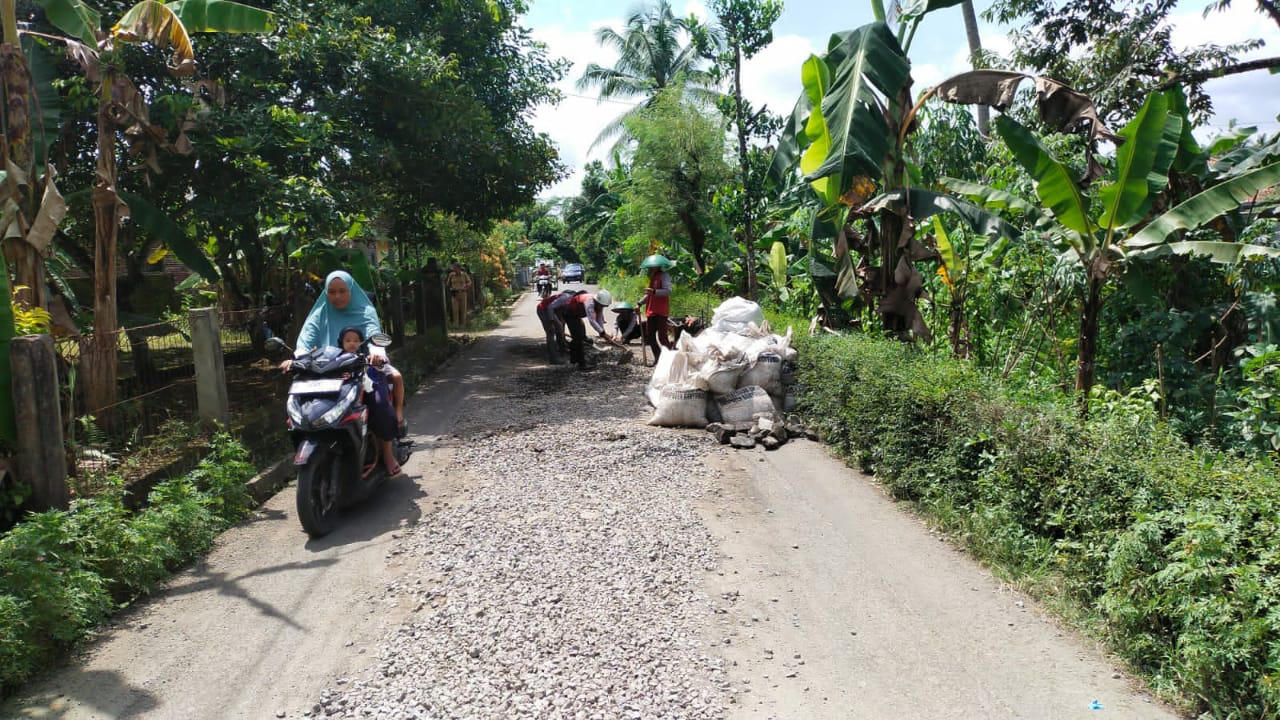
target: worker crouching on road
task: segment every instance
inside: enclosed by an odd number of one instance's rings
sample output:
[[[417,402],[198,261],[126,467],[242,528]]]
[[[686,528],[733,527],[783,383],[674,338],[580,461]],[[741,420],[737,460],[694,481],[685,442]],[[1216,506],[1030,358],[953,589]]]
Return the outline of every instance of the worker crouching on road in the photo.
[[[585,369],[585,354],[586,332],[583,320],[587,319],[602,338],[611,339],[605,328],[603,311],[613,300],[608,290],[601,290],[593,295],[582,293],[570,295],[563,294],[548,306],[551,311],[562,324],[568,327],[571,336],[570,347],[570,360],[581,369]]]
[[[645,296],[637,305],[645,307],[644,333],[645,341],[653,351],[655,363],[661,352],[661,345],[671,349],[673,345],[668,335],[670,308],[670,298],[672,291],[672,282],[668,269],[674,264],[662,255],[655,254],[647,257],[641,264],[641,268],[649,271],[649,283],[645,290]]]
[[[542,325],[546,339],[549,364],[560,364],[560,354],[569,352],[569,347],[565,340],[563,323],[550,306],[568,293],[553,293],[540,300],[536,308],[536,313]]]
[[[617,341],[623,344],[627,344],[632,340],[642,338],[642,330],[639,320],[639,315],[635,307],[630,303],[623,300],[610,306],[611,310],[616,314],[615,324],[617,331]]]

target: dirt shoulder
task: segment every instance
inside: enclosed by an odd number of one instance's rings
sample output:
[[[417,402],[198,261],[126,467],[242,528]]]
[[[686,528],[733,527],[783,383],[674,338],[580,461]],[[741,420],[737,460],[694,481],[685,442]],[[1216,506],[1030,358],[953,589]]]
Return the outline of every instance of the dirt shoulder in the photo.
[[[872,479],[834,460],[817,443],[793,442],[774,452],[721,452],[716,463],[719,492],[704,504],[704,516],[725,553],[720,566],[707,582],[723,613],[720,639],[740,696],[731,717],[750,718],[1178,718],[1108,660],[1097,647],[1062,628],[1030,599],[1009,588],[881,492]]]

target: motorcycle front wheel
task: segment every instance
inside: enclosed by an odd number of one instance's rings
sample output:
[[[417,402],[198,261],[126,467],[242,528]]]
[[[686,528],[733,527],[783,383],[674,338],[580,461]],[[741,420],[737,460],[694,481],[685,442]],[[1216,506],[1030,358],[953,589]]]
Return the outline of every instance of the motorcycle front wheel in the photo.
[[[339,492],[342,464],[336,455],[324,448],[317,448],[298,473],[296,500],[298,516],[304,530],[313,538],[320,537],[332,531],[337,525],[339,510],[337,503]]]

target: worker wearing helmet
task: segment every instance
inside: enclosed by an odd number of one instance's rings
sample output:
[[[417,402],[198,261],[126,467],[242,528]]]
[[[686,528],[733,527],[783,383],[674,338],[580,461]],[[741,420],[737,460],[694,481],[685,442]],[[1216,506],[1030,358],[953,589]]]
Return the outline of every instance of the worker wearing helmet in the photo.
[[[616,340],[623,344],[628,344],[632,339],[642,339],[642,332],[636,307],[624,300],[611,305],[610,309],[616,314],[615,324],[617,331]]]
[[[604,310],[612,301],[611,292],[602,289],[593,295],[584,292],[571,295],[566,293],[562,295],[548,306],[551,311],[562,324],[568,328],[571,336],[570,347],[570,360],[581,369],[585,369],[585,352],[586,332],[583,320],[587,320],[602,338],[611,339],[604,325]]]
[[[644,342],[648,344],[654,353],[655,364],[663,346],[670,348],[671,344],[668,335],[672,281],[668,269],[674,264],[662,255],[656,254],[647,257],[641,264],[641,268],[649,272],[649,282],[645,290],[645,296],[637,305],[645,308],[644,333]]]

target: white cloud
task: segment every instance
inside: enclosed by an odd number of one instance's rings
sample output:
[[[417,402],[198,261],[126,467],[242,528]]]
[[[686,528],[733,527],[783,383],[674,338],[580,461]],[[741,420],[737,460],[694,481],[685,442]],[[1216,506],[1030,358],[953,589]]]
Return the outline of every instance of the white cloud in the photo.
[[[1273,75],[1265,71],[1255,71],[1208,81],[1203,87],[1213,101],[1214,115],[1209,121],[1209,127],[1200,128],[1196,134],[1206,138],[1219,134],[1234,119],[1241,125],[1254,125],[1264,132],[1275,132],[1280,111],[1280,94],[1276,93],[1277,83]],[[1240,56],[1241,60],[1258,58],[1273,54],[1280,43],[1280,30],[1265,16],[1257,12],[1251,3],[1238,2],[1222,12],[1214,12],[1205,17],[1198,10],[1172,15],[1173,27],[1172,38],[1176,47],[1185,48],[1209,43],[1224,45],[1251,39],[1262,39],[1267,46]]]
[[[818,51],[809,38],[793,35],[775,37],[774,42],[744,64],[742,79],[744,95],[757,107],[766,104],[771,112],[785,116],[790,113],[803,89],[800,75],[801,67],[808,57]]]
[[[1225,45],[1256,38],[1260,38],[1275,43],[1280,40],[1280,31],[1270,19],[1258,12],[1252,3],[1237,2],[1221,12],[1211,12],[1205,17],[1198,8],[1172,14],[1170,18],[1173,28],[1172,37],[1175,47],[1185,48],[1209,43]],[[1254,52],[1249,56],[1259,56],[1265,52]]]
[[[557,106],[541,106],[533,116],[534,130],[547,133],[557,144],[562,162],[571,170],[570,176],[540,194],[544,198],[575,195],[580,192],[584,166],[590,159],[603,159],[604,150],[598,149],[592,154],[589,148],[602,128],[628,108],[616,102],[600,102],[594,99],[594,90],[580,91],[574,86],[590,62],[610,67],[616,58],[612,51],[599,46],[594,36],[595,29],[602,26],[621,27],[621,19],[596,22],[589,31],[567,31],[557,25],[543,27],[533,31],[533,38],[546,44],[552,57],[565,57],[573,61],[573,65],[558,87],[566,96]]]

